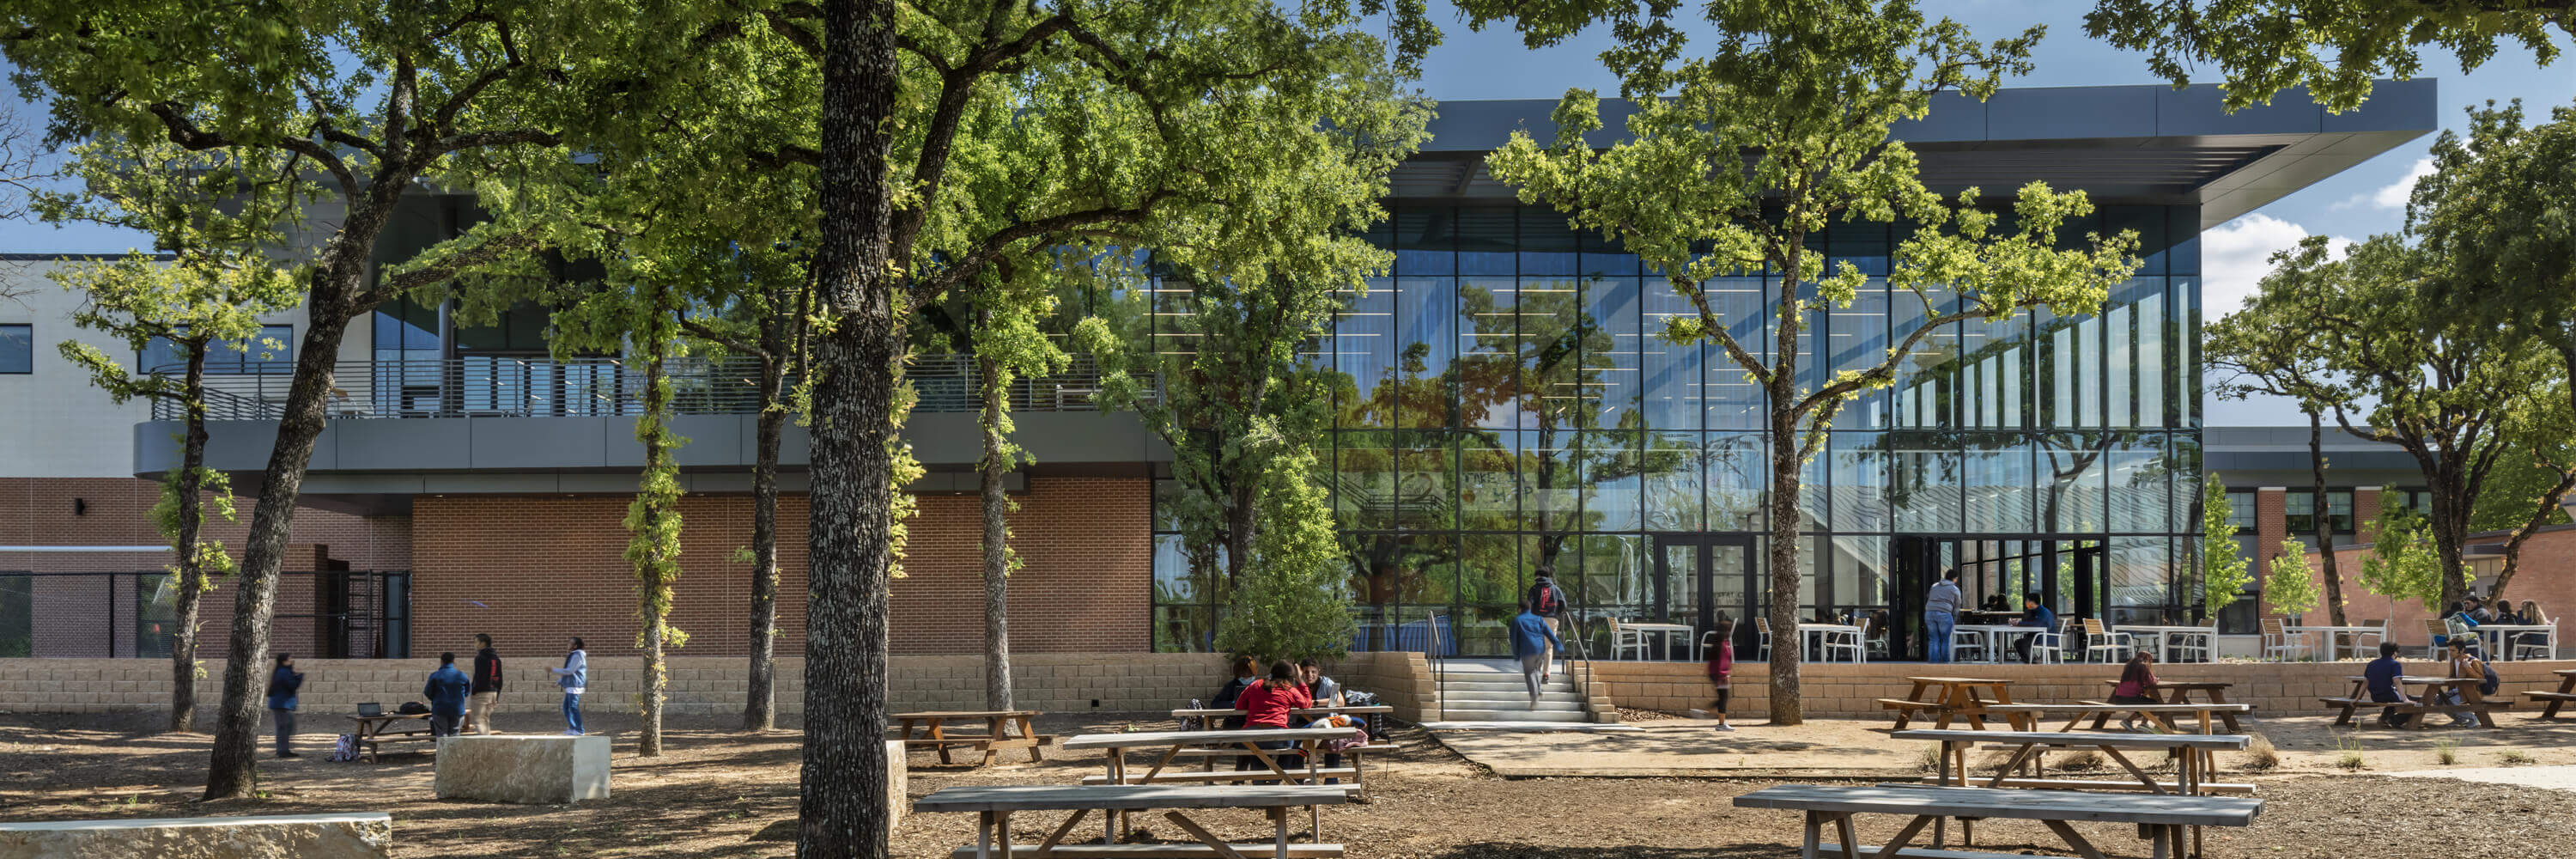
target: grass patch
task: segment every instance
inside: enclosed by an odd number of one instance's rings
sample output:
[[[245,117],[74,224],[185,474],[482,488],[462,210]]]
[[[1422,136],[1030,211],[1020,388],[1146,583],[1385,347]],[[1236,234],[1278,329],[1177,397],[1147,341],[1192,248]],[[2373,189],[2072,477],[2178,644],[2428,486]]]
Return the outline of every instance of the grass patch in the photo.
[[[2105,768],[2105,761],[2099,753],[2092,750],[2086,749],[2067,752],[2055,757],[2051,762],[2053,769],[2064,771],[2091,771]]]
[[[2368,768],[2359,739],[2346,737],[2337,739],[2336,746],[2339,751],[2335,766],[2347,770],[2360,770]]]
[[[1941,754],[1946,745],[1939,743],[1933,743],[1921,749],[1917,762],[1917,769],[1922,772],[1930,773],[1937,772],[1940,764]]]
[[[2438,762],[2446,766],[2456,764],[2459,745],[2458,740],[2445,738],[2437,741],[2435,745],[2435,754]]]
[[[2537,763],[2536,759],[2528,754],[2518,750],[2508,750],[2498,755],[2499,762],[2505,765],[2527,765]]]
[[[2279,768],[2281,761],[2280,754],[2268,737],[2260,734],[2255,734],[2251,738],[2243,756],[2242,767],[2254,771],[2267,771]]]

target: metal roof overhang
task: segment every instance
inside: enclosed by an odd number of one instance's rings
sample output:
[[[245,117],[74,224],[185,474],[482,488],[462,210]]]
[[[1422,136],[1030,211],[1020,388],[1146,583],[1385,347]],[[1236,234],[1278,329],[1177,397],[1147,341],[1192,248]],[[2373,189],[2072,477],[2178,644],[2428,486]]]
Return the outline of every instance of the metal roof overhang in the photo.
[[[2160,85],[2007,89],[1982,103],[1960,95],[1938,96],[1925,119],[1900,123],[1890,134],[1917,152],[1926,186],[1947,194],[1973,186],[1998,199],[2034,179],[2061,189],[2083,189],[2103,204],[2198,205],[2201,229],[2211,228],[2439,128],[2436,80],[2379,81],[2368,104],[2344,114],[2329,114],[2299,89],[2282,93],[2271,104],[2227,114],[2215,84],[2175,89]],[[1430,127],[1432,140],[1396,170],[1390,197],[1408,200],[1508,204],[1513,191],[1484,170],[1484,156],[1521,130],[1544,142],[1556,135],[1553,99],[1442,102]],[[1632,106],[1610,99],[1601,105],[1605,128],[1586,138],[1604,148],[1624,137],[1623,123]]]

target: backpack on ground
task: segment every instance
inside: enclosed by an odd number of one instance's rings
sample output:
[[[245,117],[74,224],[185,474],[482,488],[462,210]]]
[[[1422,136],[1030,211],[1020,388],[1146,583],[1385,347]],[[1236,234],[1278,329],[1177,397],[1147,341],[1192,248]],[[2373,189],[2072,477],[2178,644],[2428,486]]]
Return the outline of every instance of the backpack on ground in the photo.
[[[337,736],[333,752],[325,759],[332,762],[349,762],[358,760],[358,748],[355,736],[350,734],[341,734]]]

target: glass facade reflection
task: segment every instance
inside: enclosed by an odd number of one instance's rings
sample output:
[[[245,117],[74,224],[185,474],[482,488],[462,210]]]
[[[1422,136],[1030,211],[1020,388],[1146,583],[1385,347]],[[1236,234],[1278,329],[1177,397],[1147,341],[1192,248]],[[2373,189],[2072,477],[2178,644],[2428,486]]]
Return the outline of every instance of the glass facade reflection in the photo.
[[[1571,597],[1599,654],[1609,618],[1704,625],[1767,611],[1764,396],[1717,347],[1663,341],[1665,320],[1694,311],[1632,256],[1543,208],[1407,205],[1400,201],[1371,238],[1395,252],[1393,270],[1353,297],[1309,357],[1334,373],[1336,425],[1321,450],[1363,623],[1356,649],[1392,647],[1427,615],[1448,619],[1461,655],[1507,653],[1502,627],[1535,571],[1552,571]],[[1970,599],[2019,609],[2018,593],[2038,590],[2063,613],[2137,623],[2193,615],[2199,458],[2198,274],[2193,207],[2107,207],[2061,234],[2137,229],[2145,266],[2090,317],[2028,312],[1936,332],[1905,361],[1897,385],[1867,393],[1841,410],[1825,450],[1807,465],[1799,504],[1806,563],[1799,609],[1806,617],[1893,615],[1892,654],[1919,652],[1916,600],[1941,569],[1960,568]],[[1897,233],[1880,225],[1840,225],[1821,242],[1832,263],[1848,260],[1875,278],[1853,305],[1815,313],[1804,384],[1870,365],[1925,315],[1924,301],[1883,282]],[[1176,540],[1158,554],[1157,647],[1193,650],[1215,607],[1191,600]],[[1773,280],[1741,277],[1711,285],[1710,300],[1742,343],[1765,349]]]

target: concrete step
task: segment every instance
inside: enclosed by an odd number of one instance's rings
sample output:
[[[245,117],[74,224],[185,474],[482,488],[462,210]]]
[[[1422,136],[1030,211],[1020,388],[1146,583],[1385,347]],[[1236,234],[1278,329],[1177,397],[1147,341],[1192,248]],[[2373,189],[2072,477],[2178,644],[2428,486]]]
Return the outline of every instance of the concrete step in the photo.
[[[1483,710],[1449,707],[1443,709],[1438,715],[1439,720],[1455,722],[1526,722],[1581,723],[1590,721],[1588,715],[1581,712],[1553,711],[1532,711],[1524,709],[1500,710]]]
[[[1569,697],[1555,698],[1544,697],[1533,707],[1525,695],[1518,697],[1480,697],[1470,698],[1454,696],[1443,696],[1442,701],[1447,707],[1486,710],[1522,710],[1546,712],[1553,711],[1582,712],[1586,708],[1583,700]]]
[[[1481,689],[1502,690],[1506,689],[1526,692],[1527,686],[1524,679],[1516,675],[1501,679],[1452,677],[1443,679],[1438,686],[1443,689]],[[1540,686],[1543,691],[1573,691],[1574,685],[1569,678],[1551,678]]]

